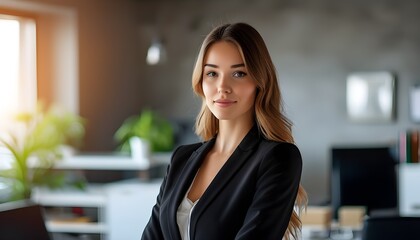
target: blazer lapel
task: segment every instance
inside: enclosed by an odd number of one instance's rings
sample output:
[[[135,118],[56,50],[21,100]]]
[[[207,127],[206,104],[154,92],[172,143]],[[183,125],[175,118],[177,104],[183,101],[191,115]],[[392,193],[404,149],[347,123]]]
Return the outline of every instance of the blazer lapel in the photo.
[[[178,208],[191,184],[196,175],[197,172],[200,167],[203,160],[206,154],[211,148],[214,144],[216,138],[214,138],[209,141],[204,143],[201,147],[194,151],[188,160],[180,175],[181,176],[177,181],[173,190],[173,194],[170,198],[170,207],[168,212],[169,216],[168,215],[169,219],[172,219],[171,223],[172,233],[178,232],[177,236],[171,236],[175,239],[180,239],[179,229],[177,223],[177,212]]]
[[[260,141],[260,134],[256,125],[255,125],[245,137],[231,156],[215,177],[204,193],[195,207],[192,215],[190,224],[191,224],[192,236],[194,236],[195,224],[200,216],[206,208],[213,200],[223,189],[225,185],[229,183],[231,179],[240,169],[243,165],[254,152],[255,151],[251,151]]]

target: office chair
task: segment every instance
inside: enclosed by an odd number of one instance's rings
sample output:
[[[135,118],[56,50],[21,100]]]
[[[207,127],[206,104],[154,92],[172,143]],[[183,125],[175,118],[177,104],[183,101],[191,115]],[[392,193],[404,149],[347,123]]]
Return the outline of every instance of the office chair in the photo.
[[[370,217],[365,219],[362,232],[362,240],[395,240],[399,239],[410,240],[420,239],[420,217],[409,217],[393,216],[391,217]]]
[[[51,238],[47,230],[45,225],[44,218],[41,206],[30,201],[23,200],[21,201],[8,202],[0,204],[0,240],[50,240]]]

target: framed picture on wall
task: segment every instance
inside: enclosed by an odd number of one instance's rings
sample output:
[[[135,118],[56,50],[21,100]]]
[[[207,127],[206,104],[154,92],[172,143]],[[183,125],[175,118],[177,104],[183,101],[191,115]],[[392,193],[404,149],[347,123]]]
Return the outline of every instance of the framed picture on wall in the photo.
[[[418,84],[414,86],[413,87],[411,90],[410,97],[410,109],[411,117],[414,122],[420,123],[420,84]]]
[[[357,72],[348,75],[346,89],[346,101],[348,117],[351,121],[358,122],[374,123],[383,122],[390,122],[394,120],[395,116],[395,77],[392,73],[384,71],[385,72]]]

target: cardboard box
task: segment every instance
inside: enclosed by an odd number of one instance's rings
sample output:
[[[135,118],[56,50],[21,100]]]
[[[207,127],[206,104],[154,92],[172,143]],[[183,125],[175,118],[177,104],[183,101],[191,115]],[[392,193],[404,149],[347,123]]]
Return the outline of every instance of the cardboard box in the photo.
[[[308,206],[306,210],[302,212],[301,219],[303,227],[304,226],[317,226],[322,227],[329,228],[331,221],[332,216],[332,212],[330,207],[320,206]]]
[[[363,224],[363,220],[366,214],[366,208],[362,206],[344,206],[340,208],[338,212],[339,221],[339,225],[342,227],[346,227],[358,229],[361,229]]]

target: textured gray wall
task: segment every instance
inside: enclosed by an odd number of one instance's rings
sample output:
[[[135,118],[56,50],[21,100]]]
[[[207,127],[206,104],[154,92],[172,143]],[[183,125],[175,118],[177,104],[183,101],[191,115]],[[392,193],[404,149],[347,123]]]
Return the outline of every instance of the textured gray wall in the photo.
[[[111,0],[30,0],[45,4],[67,6],[77,10],[79,27],[80,112],[88,121],[85,150],[92,151],[114,150],[113,134],[127,116],[138,113],[145,107],[149,107],[172,119],[192,121],[199,108],[200,100],[193,95],[190,84],[194,61],[204,35],[215,25],[225,22],[245,21],[256,27],[265,39],[277,69],[288,115],[294,123],[294,132],[297,144],[301,150],[304,161],[303,184],[308,191],[311,203],[320,203],[328,199],[329,150],[332,145],[365,145],[394,142],[399,131],[420,126],[410,121],[408,94],[411,86],[420,82],[420,2],[415,0],[372,0],[368,1],[356,0],[349,1],[329,0],[306,1],[300,0],[231,0],[199,1],[185,0],[181,1]],[[345,105],[346,76],[353,71],[384,71],[393,71],[397,76],[397,118],[393,123],[370,124],[354,124],[347,119]],[[146,51],[152,39],[157,33],[164,38],[168,53],[168,62],[159,66],[147,66],[145,62]]]
[[[309,194],[311,203],[321,203],[328,199],[329,166],[330,162],[329,150],[332,145],[365,145],[386,144],[395,142],[398,132],[413,127],[420,128],[409,120],[409,109],[408,94],[411,86],[420,81],[420,14],[420,3],[416,1],[343,1],[323,0],[319,1],[246,1],[241,5],[239,0],[227,4],[220,1],[210,3],[166,5],[160,9],[166,12],[161,30],[169,49],[169,62],[160,68],[145,67],[148,87],[154,89],[145,94],[146,102],[170,115],[179,117],[194,116],[198,108],[198,100],[190,95],[190,76],[196,53],[203,36],[212,26],[225,21],[245,21],[255,26],[265,39],[277,68],[288,115],[294,123],[294,133],[304,159],[303,183]],[[350,122],[346,115],[346,75],[355,71],[384,71],[393,71],[397,76],[397,116],[395,122],[376,124],[358,124]]]

